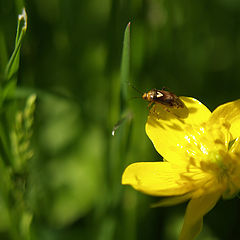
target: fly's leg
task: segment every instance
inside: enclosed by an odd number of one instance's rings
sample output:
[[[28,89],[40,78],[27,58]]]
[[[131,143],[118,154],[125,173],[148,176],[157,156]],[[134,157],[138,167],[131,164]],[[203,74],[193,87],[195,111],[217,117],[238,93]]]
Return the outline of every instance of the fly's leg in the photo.
[[[156,103],[152,102],[151,103],[150,102],[148,106],[149,112],[149,113],[154,115],[157,119],[159,119],[159,115],[156,111],[155,108],[156,110]]]
[[[150,102],[147,107],[149,111],[151,110],[154,105],[154,102]]]

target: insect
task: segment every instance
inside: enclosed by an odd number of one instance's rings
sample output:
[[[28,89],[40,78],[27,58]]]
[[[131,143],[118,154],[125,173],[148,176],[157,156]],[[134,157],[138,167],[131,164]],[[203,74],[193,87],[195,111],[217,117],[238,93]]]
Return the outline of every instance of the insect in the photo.
[[[153,104],[158,103],[159,103],[171,108],[184,108],[184,104],[180,99],[179,97],[172,93],[168,91],[164,90],[153,89],[143,94],[142,97],[143,99],[148,101],[150,103],[149,106],[150,108]]]

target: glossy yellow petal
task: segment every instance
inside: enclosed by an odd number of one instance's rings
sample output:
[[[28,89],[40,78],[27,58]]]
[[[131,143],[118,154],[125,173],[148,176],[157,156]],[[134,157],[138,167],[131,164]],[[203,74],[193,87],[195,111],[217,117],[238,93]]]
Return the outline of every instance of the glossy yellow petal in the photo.
[[[200,233],[202,226],[203,220],[203,216],[211,210],[219,199],[221,195],[221,193],[217,192],[211,194],[202,196],[202,197],[190,200],[188,204],[184,219],[184,223],[180,234],[179,240],[193,240]]]
[[[153,143],[157,151],[168,161],[184,160],[186,156],[185,154],[186,146],[188,142],[188,136],[186,136],[186,125],[193,127],[190,130],[204,122],[208,121],[211,114],[208,108],[201,103],[195,99],[186,97],[181,97],[181,100],[185,103],[185,108],[173,109],[167,109],[163,105],[159,104],[155,104],[151,110],[146,125],[146,132],[149,137]],[[190,131],[188,135],[192,135]]]
[[[236,100],[236,101],[231,102],[221,105],[214,110],[211,116],[209,121],[210,124],[218,122],[220,119],[224,119],[227,122],[231,124],[230,131],[231,135],[232,133],[232,138],[234,139],[240,136],[240,100]]]
[[[184,103],[185,107],[184,109],[180,108],[173,110],[173,113],[181,119],[182,118],[183,119],[185,123],[192,124],[200,124],[207,121],[209,118],[211,114],[211,112],[206,106],[196,99],[195,98],[187,97],[182,97],[184,96],[180,97],[181,101]],[[188,114],[184,114],[185,111]]]
[[[138,163],[134,163],[128,166],[125,170],[122,177],[122,184],[130,185],[137,190],[153,196],[163,196],[182,195],[192,191],[194,187],[192,183],[187,179],[181,178],[180,174],[186,171],[186,168],[180,167],[176,165],[172,164],[168,162],[140,162]]]

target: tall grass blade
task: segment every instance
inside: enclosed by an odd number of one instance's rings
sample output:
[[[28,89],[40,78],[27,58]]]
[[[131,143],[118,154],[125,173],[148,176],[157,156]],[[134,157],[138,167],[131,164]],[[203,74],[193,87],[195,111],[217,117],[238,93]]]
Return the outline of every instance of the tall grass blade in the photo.
[[[129,22],[125,30],[124,36],[123,47],[122,57],[121,68],[121,107],[121,111],[124,111],[125,107],[126,109],[127,101],[127,97],[128,93],[127,88],[128,87],[126,83],[129,82],[129,78],[130,60],[130,22]]]
[[[22,13],[18,16],[18,20],[17,31],[15,42],[15,47],[13,52],[8,63],[6,68],[5,75],[6,79],[9,80],[17,73],[19,66],[19,58],[20,50],[23,39],[24,36],[27,29],[27,15],[25,9],[26,8],[23,8]]]

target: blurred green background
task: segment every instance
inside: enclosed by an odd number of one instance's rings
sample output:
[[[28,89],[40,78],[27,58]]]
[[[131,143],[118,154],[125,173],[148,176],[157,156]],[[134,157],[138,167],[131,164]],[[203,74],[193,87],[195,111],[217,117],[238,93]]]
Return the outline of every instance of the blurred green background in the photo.
[[[21,57],[18,75],[18,87],[16,91],[18,95],[27,96],[32,93],[37,93],[37,101],[34,119],[34,126],[31,144],[34,154],[28,165],[28,176],[25,200],[28,209],[33,215],[30,231],[31,239],[51,240],[76,239],[112,240],[119,239],[130,240],[157,239],[172,240],[176,239],[180,230],[186,204],[169,208],[149,208],[150,204],[159,200],[134,191],[129,186],[121,186],[121,175],[124,169],[129,163],[139,161],[153,161],[161,159],[146,136],[144,128],[148,112],[147,103],[140,99],[141,95],[130,87],[126,81],[127,96],[126,107],[122,109],[120,93],[120,71],[124,31],[129,21],[131,22],[131,35],[130,82],[142,91],[165,86],[178,95],[191,96],[200,100],[212,110],[220,104],[239,98],[240,79],[240,0],[203,0],[199,1],[147,0],[52,0],[12,1],[0,0],[0,68],[2,72],[14,48],[17,20],[17,16],[25,5],[28,16],[28,27],[21,50]],[[216,207],[205,218],[204,229],[198,239],[217,240],[239,238],[240,207],[238,199],[218,202]],[[4,204],[0,205],[0,239],[10,239],[11,224],[7,223]],[[114,138],[111,133],[114,125],[126,113],[127,117],[117,130]]]

